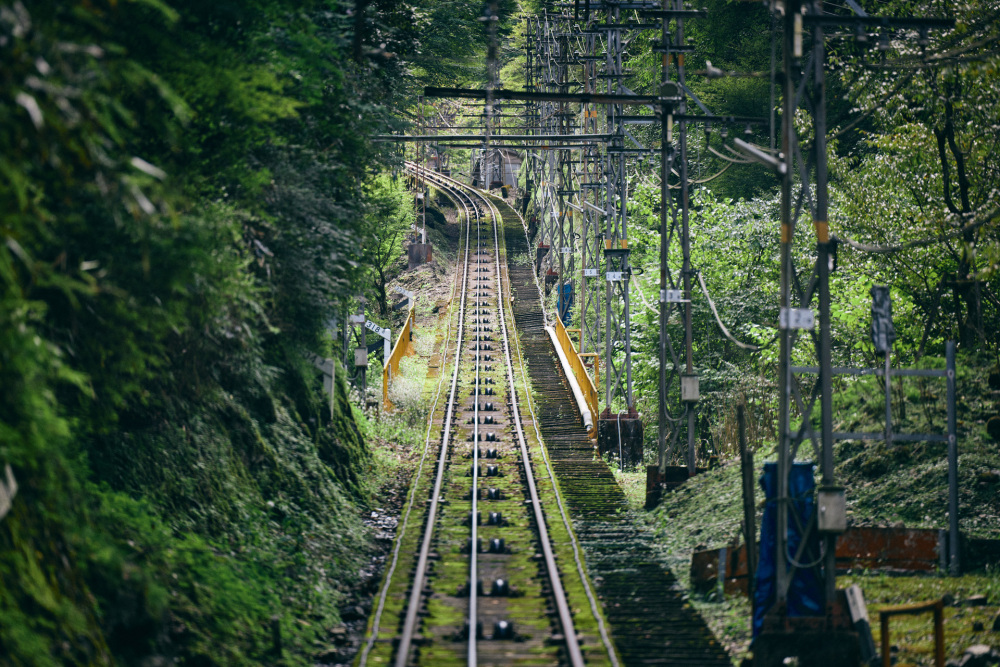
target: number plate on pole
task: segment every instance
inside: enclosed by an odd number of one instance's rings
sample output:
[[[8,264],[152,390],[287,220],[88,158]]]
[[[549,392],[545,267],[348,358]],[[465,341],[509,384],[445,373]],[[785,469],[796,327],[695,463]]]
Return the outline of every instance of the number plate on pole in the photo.
[[[791,329],[812,329],[815,324],[815,319],[813,311],[808,308],[782,308],[780,312],[779,321],[780,328],[784,330]]]
[[[381,327],[371,321],[365,322],[365,328],[366,328],[383,337],[387,337],[387,332],[388,330]]]
[[[584,268],[583,273],[584,277],[598,277],[598,268]]]
[[[661,290],[661,302],[674,303],[680,303],[685,302],[683,295],[683,290],[669,289],[665,290]]]
[[[618,271],[614,272],[606,272],[606,280],[609,282],[619,282],[623,280],[624,272]]]

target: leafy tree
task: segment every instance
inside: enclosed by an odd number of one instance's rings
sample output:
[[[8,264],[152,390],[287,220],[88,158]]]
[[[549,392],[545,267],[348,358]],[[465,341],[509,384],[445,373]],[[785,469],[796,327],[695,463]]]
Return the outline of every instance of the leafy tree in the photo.
[[[995,331],[986,324],[1000,317],[1000,305],[995,258],[1000,240],[1000,213],[994,196],[1000,186],[1000,175],[993,157],[1000,148],[1000,133],[996,132],[997,102],[1000,97],[1000,61],[992,45],[1000,38],[997,9],[989,3],[887,3],[879,11],[955,18],[956,30],[918,34],[895,34],[877,61],[856,55],[853,44],[841,48],[842,77],[862,118],[870,116],[876,127],[862,136],[866,148],[840,163],[836,176],[847,192],[843,204],[843,225],[862,242],[853,245],[863,252],[875,252],[866,259],[880,275],[914,297],[925,318],[918,354],[922,353],[933,332],[956,336],[966,347],[986,342],[996,347]],[[849,125],[837,134],[852,132]]]
[[[351,59],[350,18],[339,1],[161,2],[157,0],[56,2],[0,3],[0,121],[0,167],[8,186],[0,190],[0,380],[9,389],[0,398],[0,464],[10,464],[21,488],[10,514],[0,522],[0,659],[39,665],[137,663],[151,656],[196,662],[272,662],[269,618],[279,613],[293,664],[304,664],[322,629],[336,621],[342,586],[349,584],[363,555],[364,530],[349,507],[367,494],[359,476],[368,458],[341,384],[332,411],[303,352],[321,347],[324,323],[362,280],[359,249],[366,240],[364,181],[382,165],[367,137],[383,124],[397,73],[377,69],[371,56]]]
[[[367,268],[372,289],[382,317],[387,318],[390,312],[386,288],[395,273],[393,269],[399,265],[403,246],[403,241],[415,219],[411,196],[402,181],[384,173],[371,181],[368,193],[369,209],[366,215],[366,221],[370,229],[370,239],[364,250],[364,262]]]

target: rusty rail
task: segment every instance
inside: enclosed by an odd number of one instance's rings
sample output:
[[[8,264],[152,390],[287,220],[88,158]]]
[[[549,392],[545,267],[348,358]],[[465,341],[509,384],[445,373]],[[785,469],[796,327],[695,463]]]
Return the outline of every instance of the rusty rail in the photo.
[[[594,354],[595,381],[591,379],[581,357],[571,339],[567,330],[559,318],[555,318],[555,327],[556,338],[575,376],[593,418],[593,424],[588,433],[592,438],[597,436],[598,392],[596,385],[599,381],[599,358]]]
[[[393,405],[389,398],[388,392],[392,379],[399,373],[399,363],[402,357],[414,354],[412,343],[412,330],[415,320],[415,308],[411,307],[408,312],[407,318],[383,368],[383,409],[388,410],[393,409]]]
[[[939,599],[935,601],[890,607],[879,610],[882,657],[883,667],[890,667],[892,663],[890,652],[891,646],[889,621],[892,616],[909,615],[916,615],[933,611],[935,643],[935,667],[945,667],[945,652],[943,618],[943,601]]]

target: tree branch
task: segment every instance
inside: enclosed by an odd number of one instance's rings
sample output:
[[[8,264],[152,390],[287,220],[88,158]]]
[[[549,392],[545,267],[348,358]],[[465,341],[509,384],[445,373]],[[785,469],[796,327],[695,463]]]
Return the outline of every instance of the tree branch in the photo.
[[[885,246],[876,246],[860,243],[848,237],[841,237],[841,240],[859,251],[881,254],[890,254],[913,248],[922,247],[944,242],[961,236],[982,226],[996,219],[1000,214],[1000,207],[994,207],[992,211],[986,214],[983,218],[970,223],[960,228],[933,237],[911,241],[900,244]]]

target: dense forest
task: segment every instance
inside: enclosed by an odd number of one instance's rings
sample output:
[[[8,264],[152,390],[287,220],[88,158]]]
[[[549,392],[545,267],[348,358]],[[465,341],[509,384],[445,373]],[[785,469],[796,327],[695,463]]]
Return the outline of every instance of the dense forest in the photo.
[[[410,198],[393,174],[402,151],[372,142],[372,135],[413,128],[420,113],[453,114],[444,103],[416,105],[424,84],[474,86],[484,83],[487,36],[482,3],[471,0],[1,0],[0,5],[0,417],[0,480],[16,479],[17,495],[0,523],[0,664],[6,665],[313,664],[367,555],[372,536],[359,517],[374,495],[366,425],[339,371],[334,402],[327,401],[309,355],[333,356],[328,324],[365,297],[388,319],[385,286],[412,218]],[[879,12],[955,17],[959,26],[923,45],[898,40],[866,57],[850,39],[830,47],[832,229],[844,240],[835,280],[836,363],[863,365],[874,361],[867,331],[871,284],[892,285],[899,364],[938,363],[946,339],[958,340],[971,394],[997,362],[1000,351],[1000,125],[1000,7],[989,0],[879,2]],[[732,169],[696,192],[695,260],[727,326],[740,339],[763,346],[758,353],[737,348],[718,334],[706,301],[696,304],[696,356],[704,379],[701,435],[706,453],[726,448],[736,398],[755,405],[753,436],[761,443],[774,434],[767,421],[774,394],[777,241],[775,183],[759,168]],[[771,18],[760,4],[705,0],[714,17],[689,31],[698,57],[726,70],[762,72],[769,68]],[[691,88],[718,114],[769,115],[767,77],[692,80]],[[654,167],[635,168],[630,203],[638,261],[654,267],[658,205]],[[523,33],[516,14],[541,10],[544,2],[498,2],[503,83],[523,88]],[[642,413],[655,415],[655,313],[636,300],[635,340]],[[654,85],[657,56],[639,46],[630,53],[631,87],[639,93]],[[991,407],[973,395],[965,429],[982,442]],[[698,173],[716,173],[707,134],[692,140]],[[650,303],[656,286],[651,279],[639,286]],[[844,386],[844,404],[863,390]]]
[[[291,664],[306,664],[320,651],[345,589],[357,578],[370,539],[356,508],[370,501],[369,453],[350,406],[341,373],[332,413],[307,353],[329,353],[328,322],[372,286],[366,262],[387,214],[404,225],[410,200],[375,176],[389,168],[391,155],[376,149],[367,137],[400,125],[391,114],[422,85],[412,74],[450,79],[475,69],[484,35],[476,3],[456,3],[448,13],[435,1],[357,3],[334,0],[169,0],[36,0],[0,3],[0,173],[0,230],[0,469],[8,465],[18,490],[10,511],[0,522],[0,664],[273,664],[277,636]]]

